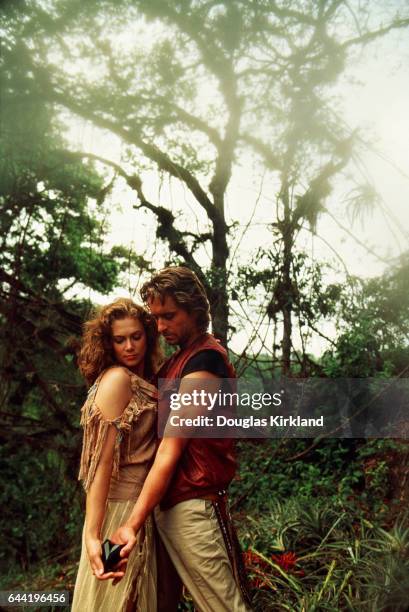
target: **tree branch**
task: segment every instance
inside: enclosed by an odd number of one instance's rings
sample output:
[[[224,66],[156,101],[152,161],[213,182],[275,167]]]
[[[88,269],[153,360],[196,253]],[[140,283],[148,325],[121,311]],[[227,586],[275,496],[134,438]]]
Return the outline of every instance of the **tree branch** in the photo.
[[[340,44],[341,48],[347,48],[359,44],[366,44],[384,35],[393,30],[408,27],[409,25],[409,18],[404,19],[399,19],[393,22],[386,26],[370,32],[367,32],[361,35]]]
[[[49,92],[47,96],[49,101],[59,104],[80,116],[91,121],[96,125],[120,136],[124,141],[136,146],[150,159],[156,163],[159,169],[163,170],[185,183],[199,204],[203,207],[211,221],[215,224],[224,224],[224,221],[195,176],[184,167],[175,162],[155,145],[146,142],[142,139],[137,131],[119,126],[116,122],[111,119],[98,115],[93,109],[87,108],[86,104],[73,100],[68,92],[56,90],[55,85],[50,79],[48,71],[40,66],[34,64],[31,60],[27,58],[31,69],[44,87],[44,91]]]
[[[282,163],[281,159],[272,152],[270,146],[263,142],[259,139],[251,135],[247,134],[243,134],[240,136],[240,140],[251,146],[255,152],[259,154],[263,158],[267,168],[270,170],[282,171]]]

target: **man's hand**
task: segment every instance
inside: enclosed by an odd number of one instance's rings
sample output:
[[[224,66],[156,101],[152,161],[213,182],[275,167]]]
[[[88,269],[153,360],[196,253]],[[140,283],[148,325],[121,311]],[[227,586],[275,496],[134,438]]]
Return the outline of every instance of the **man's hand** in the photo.
[[[130,556],[129,555],[134,547],[136,542],[136,531],[131,527],[126,525],[122,525],[110,536],[110,540],[115,544],[119,544],[124,545],[120,552],[121,558],[126,559]]]
[[[101,556],[102,554],[102,545],[100,539],[87,535],[85,537],[85,542],[87,553],[93,574],[98,580],[104,580],[113,579],[115,582],[121,579],[124,575],[125,571],[124,567],[127,563],[127,559],[121,560],[117,565],[114,571],[111,571],[104,573],[104,569]]]

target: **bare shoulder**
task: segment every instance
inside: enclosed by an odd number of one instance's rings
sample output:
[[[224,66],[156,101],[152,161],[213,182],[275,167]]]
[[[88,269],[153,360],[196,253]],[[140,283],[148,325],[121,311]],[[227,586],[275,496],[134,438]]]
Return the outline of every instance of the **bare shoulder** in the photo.
[[[108,419],[114,419],[121,415],[132,397],[132,392],[130,375],[121,367],[113,367],[105,372],[100,382],[96,395],[95,400],[104,417]]]
[[[103,375],[100,382],[100,386],[110,384],[118,385],[121,386],[126,384],[130,385],[130,373],[124,368],[120,366],[114,366],[106,370]]]

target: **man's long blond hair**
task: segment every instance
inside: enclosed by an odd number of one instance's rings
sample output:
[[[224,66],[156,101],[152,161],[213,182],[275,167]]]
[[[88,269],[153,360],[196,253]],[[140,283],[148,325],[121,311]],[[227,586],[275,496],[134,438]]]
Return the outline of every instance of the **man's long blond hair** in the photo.
[[[210,321],[210,305],[203,285],[195,273],[186,267],[180,266],[175,266],[162,269],[141,287],[141,296],[144,303],[149,303],[152,299],[159,298],[163,304],[167,295],[173,298],[177,305],[196,316],[196,323],[199,331],[203,332],[207,331]]]

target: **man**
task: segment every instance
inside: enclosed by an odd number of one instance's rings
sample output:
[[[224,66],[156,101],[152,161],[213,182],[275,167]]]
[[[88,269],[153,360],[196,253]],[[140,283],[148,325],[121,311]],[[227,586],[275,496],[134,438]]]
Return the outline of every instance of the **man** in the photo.
[[[114,542],[125,544],[120,556],[127,557],[135,544],[135,535],[155,506],[160,505],[154,514],[160,536],[175,567],[200,612],[244,612],[249,609],[244,602],[247,597],[237,545],[237,541],[226,506],[226,489],[235,474],[234,440],[173,437],[164,437],[159,446],[155,460],[130,517],[111,537]],[[234,370],[228,360],[227,352],[207,330],[210,321],[209,304],[203,285],[192,271],[183,267],[170,267],[161,271],[142,287],[141,296],[156,319],[159,331],[169,345],[179,345],[180,349],[161,368],[157,378],[180,379],[179,393],[189,392],[212,383],[215,390],[220,388],[222,378],[235,378]]]

